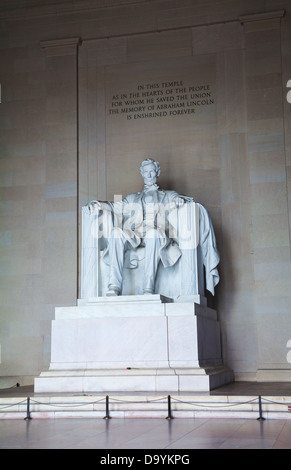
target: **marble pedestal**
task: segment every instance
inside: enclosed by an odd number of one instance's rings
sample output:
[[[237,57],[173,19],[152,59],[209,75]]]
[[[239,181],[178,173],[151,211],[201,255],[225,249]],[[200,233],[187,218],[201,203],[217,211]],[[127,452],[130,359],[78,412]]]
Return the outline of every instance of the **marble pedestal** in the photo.
[[[232,372],[223,365],[221,354],[220,330],[216,312],[203,304],[203,299],[186,298],[178,303],[158,295],[139,295],[106,298],[102,297],[80,302],[78,306],[56,308],[55,319],[52,324],[51,362],[49,370],[41,374],[35,381],[35,392],[88,392],[137,391],[160,392],[207,391],[234,380]]]

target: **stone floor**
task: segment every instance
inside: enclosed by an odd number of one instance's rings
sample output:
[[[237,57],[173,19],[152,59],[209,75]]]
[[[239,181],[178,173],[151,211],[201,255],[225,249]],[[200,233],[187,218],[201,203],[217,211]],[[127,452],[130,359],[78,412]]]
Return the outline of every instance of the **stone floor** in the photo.
[[[213,418],[207,419],[200,418],[194,419],[175,419],[171,420],[151,418],[147,419],[118,419],[114,420],[92,419],[72,419],[0,420],[0,449],[117,449],[121,451],[125,449],[159,449],[173,454],[173,450],[186,451],[190,449],[291,449],[291,420],[270,420],[262,421],[247,419],[217,419]]]
[[[33,420],[14,419],[10,420],[0,419],[0,449],[100,449],[104,450],[115,449],[121,450],[132,449],[150,450],[159,449],[172,455],[174,450],[179,450],[180,454],[190,449],[291,449],[291,419],[276,419],[261,421],[255,419],[231,418],[181,418],[169,420],[163,418],[115,419],[110,420],[87,418],[53,419],[37,419]],[[212,391],[211,395],[227,394],[240,395],[264,395],[291,396],[291,383],[233,383]],[[23,387],[0,390],[0,396],[23,396]],[[24,390],[32,395],[34,390],[28,387]]]

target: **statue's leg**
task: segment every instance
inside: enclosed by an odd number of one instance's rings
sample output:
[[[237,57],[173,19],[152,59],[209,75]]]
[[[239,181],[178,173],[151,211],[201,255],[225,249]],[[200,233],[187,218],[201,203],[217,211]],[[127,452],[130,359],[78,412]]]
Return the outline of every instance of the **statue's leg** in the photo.
[[[122,277],[124,261],[124,257],[125,245],[127,241],[123,232],[120,228],[116,227],[112,231],[111,236],[109,240],[109,248],[108,252],[109,256],[109,264],[110,270],[109,274],[108,291],[106,294],[108,296],[120,295],[122,288]]]
[[[145,247],[145,258],[144,281],[144,294],[149,293],[153,294],[155,290],[155,279],[158,266],[160,259],[160,248],[162,243],[162,239],[158,235],[157,230],[153,229],[147,232],[146,236],[143,240]]]

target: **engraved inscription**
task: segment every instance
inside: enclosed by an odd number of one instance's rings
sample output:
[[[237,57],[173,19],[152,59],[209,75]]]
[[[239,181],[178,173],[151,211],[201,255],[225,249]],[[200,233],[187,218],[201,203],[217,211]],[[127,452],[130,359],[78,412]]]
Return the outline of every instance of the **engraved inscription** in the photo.
[[[210,84],[201,84],[185,85],[182,80],[179,81],[172,81],[138,84],[135,90],[112,94],[108,111],[108,115],[121,115],[128,120],[132,120],[190,115],[198,112],[201,107],[214,105],[214,100],[213,91]]]

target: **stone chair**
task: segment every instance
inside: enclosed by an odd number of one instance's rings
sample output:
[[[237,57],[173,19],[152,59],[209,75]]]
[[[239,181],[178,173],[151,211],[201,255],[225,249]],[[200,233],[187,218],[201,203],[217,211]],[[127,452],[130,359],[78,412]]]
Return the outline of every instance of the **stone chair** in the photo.
[[[176,238],[182,254],[174,266],[165,268],[160,261],[157,273],[155,287],[155,293],[173,299],[184,301],[189,297],[197,303],[205,303],[205,275],[204,268],[205,264],[203,250],[201,243],[201,229],[200,225],[202,219],[204,226],[206,218],[209,226],[207,234],[208,238],[211,231],[211,248],[216,250],[214,233],[211,222],[208,217],[201,219],[201,210],[206,211],[199,203],[191,202],[177,208],[173,218],[175,227]],[[113,226],[113,222],[110,213],[104,214],[101,221],[99,215],[90,212],[85,205],[82,209],[82,242],[81,277],[81,299],[86,300],[106,295],[109,268],[103,260],[103,253],[107,242],[104,232],[109,234]],[[143,293],[142,289],[144,248],[139,246],[136,251],[137,264],[135,268],[124,268],[122,295],[139,295]],[[213,275],[218,276],[215,265]],[[103,229],[106,223],[106,230]]]

